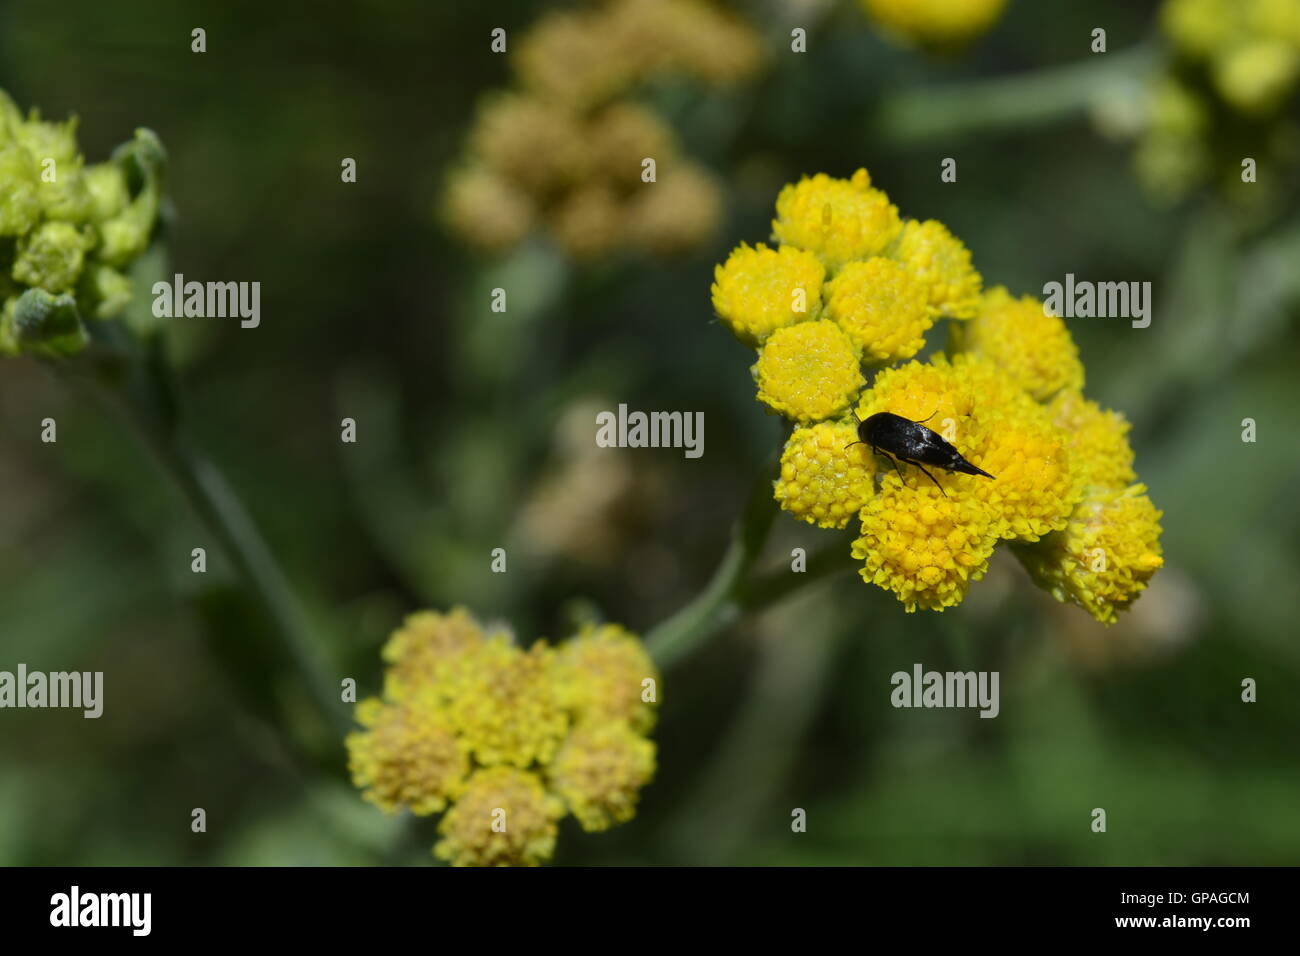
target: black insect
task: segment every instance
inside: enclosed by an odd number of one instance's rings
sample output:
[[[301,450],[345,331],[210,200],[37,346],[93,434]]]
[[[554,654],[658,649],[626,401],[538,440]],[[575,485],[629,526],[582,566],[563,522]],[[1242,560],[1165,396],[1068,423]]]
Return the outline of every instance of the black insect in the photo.
[[[857,431],[860,440],[849,444],[868,444],[876,454],[884,452],[893,463],[901,478],[898,461],[915,465],[946,495],[942,487],[923,465],[929,464],[949,471],[992,478],[996,477],[971,464],[949,443],[938,434],[924,425],[934,414],[921,421],[915,421],[887,412],[880,412],[859,421]]]

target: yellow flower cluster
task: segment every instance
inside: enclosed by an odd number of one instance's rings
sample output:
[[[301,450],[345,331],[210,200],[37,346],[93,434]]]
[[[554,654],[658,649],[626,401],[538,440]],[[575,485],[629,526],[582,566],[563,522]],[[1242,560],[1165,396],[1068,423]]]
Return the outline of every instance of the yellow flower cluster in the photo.
[[[1262,164],[1274,155],[1277,161],[1292,162],[1297,127],[1287,110],[1300,86],[1300,0],[1167,0],[1160,12],[1161,26],[1176,55],[1168,70],[1153,82],[1147,94],[1146,125],[1136,156],[1137,172],[1153,193],[1174,199],[1217,172],[1229,182],[1240,179],[1242,155],[1250,155]],[[1254,187],[1244,195],[1266,203],[1269,190]],[[1227,111],[1238,115],[1225,122]]]
[[[961,603],[971,582],[983,576],[996,544],[1007,541],[1044,587],[1107,623],[1142,590],[1160,563],[1158,513],[1136,481],[1124,418],[1083,397],[1084,368],[1064,322],[1032,296],[1016,298],[1000,286],[983,293],[966,249],[939,223],[906,223],[861,170],[848,181],[818,175],[782,190],[773,231],[783,244],[776,249],[742,245],[714,272],[713,306],[739,339],[758,348],[755,376],[760,401],[797,424],[785,445],[773,493],[782,510],[819,527],[843,529],[856,517],[861,531],[851,547],[864,579],[894,593],[907,610],[942,609]],[[882,412],[924,423],[991,478],[891,462],[858,441],[858,423]],[[925,333],[940,314],[953,319],[948,353],[879,369],[921,351]],[[876,366],[867,390],[861,362]]]
[[[761,48],[752,29],[701,0],[612,0],[583,9],[550,13],[508,49],[520,86],[485,99],[467,141],[466,159],[449,177],[442,197],[443,215],[451,227],[471,244],[491,252],[507,249],[542,228],[573,258],[592,259],[626,247],[666,256],[691,248],[711,236],[721,213],[721,193],[712,175],[683,156],[673,132],[656,113],[625,98],[638,86],[663,75],[683,75],[705,84],[730,84],[751,75],[757,67]],[[654,160],[654,179],[648,179],[646,159]]]
[[[165,153],[155,134],[139,129],[132,142],[122,145],[108,162],[87,166],[76,139],[76,118],[60,123],[43,121],[36,110],[25,116],[4,91],[0,89],[0,355],[28,352],[49,356],[75,353],[90,339],[83,319],[102,320],[120,317],[133,296],[129,267],[148,247],[160,211]]]
[[[988,30],[1000,18],[1007,0],[860,0],[861,6],[885,31],[905,44],[943,50],[962,46]]]
[[[364,798],[389,813],[405,808],[420,816],[444,811],[434,855],[457,865],[537,865],[553,856],[558,820],[571,812],[584,829],[596,831],[632,818],[639,792],[655,773],[655,747],[647,736],[653,725],[658,674],[636,637],[616,625],[588,626],[556,648],[539,641],[526,650],[517,646],[507,630],[485,628],[463,607],[444,614],[426,611],[410,615],[382,649],[386,668],[383,697],[363,700],[356,706],[355,719],[363,729],[348,735],[349,769]]]
[[[924,336],[938,318],[970,319],[978,312],[981,279],[965,246],[939,222],[904,221],[883,190],[873,187],[865,168],[846,180],[818,174],[785,187],[778,196],[772,230],[779,247],[739,245],[716,270],[711,295],[715,311],[740,340],[759,349],[754,371],[760,401],[793,421],[810,424],[843,413],[864,383],[861,365],[874,366],[914,356],[924,344]]]

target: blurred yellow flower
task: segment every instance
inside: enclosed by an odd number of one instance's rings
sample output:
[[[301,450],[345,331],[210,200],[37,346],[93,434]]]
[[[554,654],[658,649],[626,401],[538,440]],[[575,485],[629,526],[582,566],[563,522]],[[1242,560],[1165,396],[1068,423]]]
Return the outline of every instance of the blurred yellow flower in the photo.
[[[618,625],[585,625],[577,635],[560,646],[557,667],[557,686],[562,702],[574,715],[576,720],[590,725],[605,722],[625,722],[643,734],[653,726],[655,713],[650,701],[657,700],[658,671],[638,638]],[[646,700],[647,690],[657,691]]]
[[[973,266],[970,251],[938,220],[907,220],[905,224],[893,255],[929,289],[929,301],[944,316],[956,319],[972,319],[979,309],[982,278]]]
[[[538,642],[525,652],[503,627],[485,628],[463,607],[444,614],[425,610],[409,616],[384,645],[385,696],[358,702],[354,717],[362,729],[346,735],[349,772],[364,798],[387,812],[406,809],[421,816],[445,810],[435,855],[458,865],[536,865],[552,856],[558,821],[569,807],[586,829],[601,829],[632,818],[639,790],[653,777],[655,750],[646,735],[653,726],[659,674],[636,636],[616,625],[587,626],[557,649]]]
[[[972,353],[986,357],[1006,370],[1011,377],[1036,400],[1045,401],[1062,388],[1082,389],[1084,381],[1084,371],[1075,345],[1062,319],[1047,312],[1042,302],[1032,296],[1013,298],[1004,287],[998,286],[985,292],[978,315],[961,327],[961,344]]]
[[[443,810],[449,798],[455,797],[468,771],[469,762],[465,747],[456,736],[443,705],[431,688],[425,688],[422,692],[410,695],[403,703],[387,703],[375,697],[357,704],[356,719],[366,730],[349,734],[345,741],[349,754],[349,769],[357,786],[363,788],[363,798],[390,813],[405,808],[417,815],[426,815]]]
[[[872,187],[866,169],[859,169],[849,180],[837,179],[821,173],[784,187],[778,196],[776,204],[777,217],[772,224],[773,233],[780,242],[818,254],[829,270],[834,270],[851,260],[869,258],[886,250],[900,234],[902,226],[897,209],[883,192]]]
[[[843,412],[865,383],[860,366],[858,354],[848,336],[834,322],[821,320],[788,326],[774,331],[760,350],[758,360],[753,369],[758,388],[758,400],[789,418],[801,422],[815,422]]]
[[[1108,624],[1115,623],[1118,611],[1127,607],[1144,590],[1153,574],[1164,564],[1159,541],[1161,515],[1147,495],[1145,485],[1137,484],[1121,489],[1094,489],[1078,506],[1066,529],[1018,552],[1023,563],[1039,583],[1061,601],[1070,601],[1086,609],[1096,620]]]
[[[1077,482],[1083,488],[1122,488],[1135,481],[1134,454],[1127,437],[1131,426],[1120,413],[1103,409],[1095,402],[1087,399],[1078,391],[1067,389],[1061,391],[1048,406],[1048,413],[1056,427],[1067,436],[1070,459]]]
[[[924,334],[933,324],[937,312],[929,303],[929,290],[919,278],[902,265],[888,258],[874,257],[866,260],[847,263],[827,285],[825,317],[834,320],[861,351],[864,359],[874,363],[885,363],[912,357],[924,344]]]
[[[712,300],[715,311],[742,341],[761,343],[775,329],[807,320],[820,310],[825,269],[814,254],[787,246],[772,249],[761,243],[753,248],[743,243],[734,249],[724,264],[715,267],[715,281],[712,287]]]
[[[623,723],[615,721],[595,724],[581,724],[572,730],[547,772],[552,786],[586,831],[600,831],[628,820],[634,815],[639,791],[653,776],[655,768],[655,745]]]
[[[904,42],[923,46],[943,49],[962,45],[987,31],[1001,15],[1007,0],[860,0],[863,9],[884,28]]]
[[[458,800],[440,821],[438,830],[442,837],[434,849],[435,856],[457,866],[537,866],[553,856],[558,829],[556,822],[564,813],[561,801],[547,791],[537,774],[508,767],[490,767],[474,772]]]

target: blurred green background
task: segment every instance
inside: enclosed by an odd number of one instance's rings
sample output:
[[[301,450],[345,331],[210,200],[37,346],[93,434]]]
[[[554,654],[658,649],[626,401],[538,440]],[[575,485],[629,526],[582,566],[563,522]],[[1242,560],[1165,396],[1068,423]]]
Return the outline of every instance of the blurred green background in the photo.
[[[523,30],[548,3],[374,2],[282,10],[267,4],[9,2],[0,5],[0,88],[52,119],[78,113],[84,153],[97,162],[138,125],[155,129],[171,153],[169,257],[186,277],[262,282],[262,327],[243,331],[234,320],[177,321],[169,342],[195,432],[248,505],[305,605],[326,672],[378,690],[381,641],[409,610],[463,603],[532,637],[562,637],[589,608],[644,633],[705,583],[780,426],[754,402],[746,352],[711,317],[710,272],[736,242],[765,240],[776,191],[802,174],[867,169],[908,217],[942,219],[970,248],[986,282],[1029,293],[1064,277],[1153,282],[1156,319],[1143,331],[1122,320],[1072,319],[1093,398],[1130,416],[1138,470],[1163,514],[1166,565],[1131,614],[1110,630],[1035,590],[1014,561],[997,561],[959,609],[908,616],[888,595],[843,574],[730,631],[668,673],[657,733],[660,769],[633,821],[602,835],[562,824],[559,864],[1279,864],[1300,862],[1300,647],[1295,619],[1300,533],[1296,443],[1300,228],[1295,169],[1269,171],[1278,187],[1263,211],[1214,192],[1156,205],[1133,175],[1131,143],[1108,135],[1088,110],[1045,109],[1023,122],[950,124],[943,92],[1087,62],[1090,30],[1106,26],[1111,57],[1140,44],[1158,52],[1153,3],[1118,0],[1068,5],[1013,2],[1003,21],[959,59],[936,59],[886,44],[849,2],[820,15],[806,55],[789,54],[786,4],[740,5],[766,32],[771,64],[758,81],[726,95],[672,87],[648,91],[688,148],[727,184],[727,218],[711,246],[673,262],[628,257],[576,269],[540,240],[496,261],[471,255],[435,219],[438,191],[482,93],[510,82],[506,59],[487,52],[492,27]],[[435,822],[384,818],[347,783],[342,744],[318,766],[294,756],[266,701],[295,699],[257,651],[267,625],[186,503],[120,422],[37,361],[0,366],[0,668],[105,670],[105,716],[93,722],[70,710],[0,714],[0,864],[429,864]],[[622,452],[597,495],[572,494],[599,408],[703,410],[707,451],[699,461],[669,449]],[[919,662],[929,669],[1000,669],[1002,715],[891,709],[889,675]],[[763,563],[779,567],[793,548],[847,548],[847,537],[780,516]],[[209,547],[210,574],[190,574],[190,548]],[[1107,105],[1124,112],[1137,88],[1117,84]],[[489,573],[489,551],[508,548],[510,573]],[[338,442],[341,417],[358,420],[358,444]],[[58,419],[58,444],[39,442],[39,419]],[[939,184],[939,162],[958,158],[958,183]],[[510,289],[508,313],[487,308],[494,286]],[[357,158],[358,183],[339,183],[341,158]],[[190,53],[192,27],[207,29],[208,53]],[[1259,703],[1240,702],[1242,678],[1258,680]],[[793,807],[808,810],[808,833],[789,832]],[[1090,832],[1092,808],[1108,810],[1108,834]],[[208,833],[190,832],[192,807],[206,808]],[[1258,442],[1240,441],[1244,417],[1258,421]]]

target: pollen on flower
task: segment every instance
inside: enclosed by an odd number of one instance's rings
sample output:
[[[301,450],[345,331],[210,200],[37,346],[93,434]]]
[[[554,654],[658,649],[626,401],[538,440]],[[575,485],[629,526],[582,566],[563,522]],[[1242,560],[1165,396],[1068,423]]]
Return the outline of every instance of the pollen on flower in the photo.
[[[1051,531],[1064,528],[1082,491],[1071,470],[1067,436],[1052,424],[1043,407],[1027,401],[1016,408],[983,404],[976,413],[978,440],[975,444],[973,461],[997,478],[972,483],[969,494],[989,507],[992,531],[997,537],[1032,541]]]
[[[979,310],[982,278],[972,264],[971,254],[965,245],[938,220],[907,220],[892,255],[928,287],[930,304],[946,317],[963,320],[973,318]]]
[[[951,420],[956,428],[962,428],[976,407],[977,397],[970,384],[969,375],[970,364],[960,355],[954,364],[941,355],[937,355],[929,362],[912,361],[898,367],[885,369],[878,373],[870,389],[863,393],[856,409],[856,417],[863,420],[878,412],[888,412],[916,421],[927,420],[926,425],[941,434],[953,432],[944,423]]]
[[[400,700],[412,691],[428,687],[440,688],[449,697],[456,666],[463,656],[480,648],[486,637],[483,627],[466,608],[456,607],[446,614],[429,611],[422,611],[408,615],[401,627],[394,631],[381,651],[382,658],[389,666],[384,690],[390,698]]]
[[[855,425],[841,422],[824,422],[808,427],[796,428],[786,443],[780,462],[780,475],[774,484],[775,499],[783,510],[804,521],[826,528],[844,528],[860,511],[874,491],[875,463],[870,450],[858,441]]]
[[[585,625],[578,634],[560,646],[556,669],[558,690],[564,705],[572,711],[577,721],[590,724],[622,720],[642,734],[654,724],[655,712],[652,704],[643,699],[647,678],[658,684],[659,674],[640,641],[632,634],[618,625]]]
[[[860,574],[864,580],[893,592],[909,613],[919,608],[939,610],[962,602],[971,581],[980,579],[986,570],[997,539],[990,529],[987,509],[977,499],[955,495],[943,496],[935,486],[905,485],[896,474],[885,475],[880,491],[861,510],[861,535],[852,545],[852,556],[865,562]]]
[[[881,256],[846,264],[827,286],[826,316],[836,322],[862,351],[864,360],[876,363],[890,362],[911,357],[924,346],[924,333],[933,325],[937,312],[930,304],[926,286],[898,262]]]
[[[849,180],[837,179],[821,173],[786,186],[781,190],[776,203],[777,216],[772,225],[774,236],[782,242],[817,254],[830,270],[835,270],[847,262],[881,254],[894,242],[903,228],[898,211],[883,192],[870,186],[870,178],[865,169],[859,169]]]
[[[714,310],[738,337],[747,342],[762,342],[776,329],[807,320],[820,310],[825,268],[814,254],[789,246],[772,249],[761,243],[753,248],[742,242],[730,255],[725,263],[715,267],[715,280],[711,290]]]
[[[758,386],[758,400],[793,421],[812,422],[827,419],[845,410],[865,383],[861,370],[858,354],[848,336],[832,321],[820,320],[787,326],[772,333],[760,351],[758,360],[753,369]]]
[[[476,653],[463,659],[458,676],[461,685],[449,708],[455,726],[479,763],[488,766],[502,762],[524,768],[535,761],[545,762],[550,759],[568,727],[568,718],[561,705],[555,684],[554,651],[539,641],[525,652],[503,637],[495,637],[484,642]]]
[[[1082,389],[1084,373],[1077,349],[1062,319],[1047,312],[1040,301],[1031,296],[1014,299],[1003,286],[985,291],[979,315],[961,327],[963,346],[971,352],[986,357],[1005,370],[1020,386],[1037,400],[1046,401],[1062,388]]]
[[[1078,604],[1101,623],[1115,623],[1118,611],[1127,608],[1146,587],[1153,574],[1164,564],[1159,541],[1161,515],[1147,495],[1145,485],[1135,484],[1123,489],[1095,489],[1079,503],[1065,530],[1046,537],[1036,545],[1018,549],[1018,556],[1038,583],[1060,600]]]
[[[561,801],[547,791],[537,774],[511,767],[500,766],[480,769],[472,775],[459,798],[438,824],[442,839],[434,847],[434,855],[456,866],[537,866],[553,857],[558,828],[556,821],[565,813]]]
[[[465,749],[458,740],[438,695],[427,689],[400,703],[387,703],[375,697],[358,702],[355,717],[365,730],[350,733],[345,741],[349,756],[349,768],[354,784],[362,789],[363,798],[389,813],[405,808],[417,815],[426,815],[443,810],[449,798],[455,797],[468,771],[469,763]]]
[[[585,831],[602,831],[617,823],[627,822],[634,814],[640,789],[652,778],[655,770],[655,745],[620,721],[598,724],[581,724],[572,730],[549,767],[548,774],[553,789],[565,802]]]
[[[1095,402],[1087,399],[1076,390],[1061,390],[1048,406],[1048,413],[1056,427],[1067,436],[1071,467],[1077,483],[1084,488],[1123,488],[1135,481],[1134,454],[1127,437],[1131,426],[1120,413],[1103,409]]]

